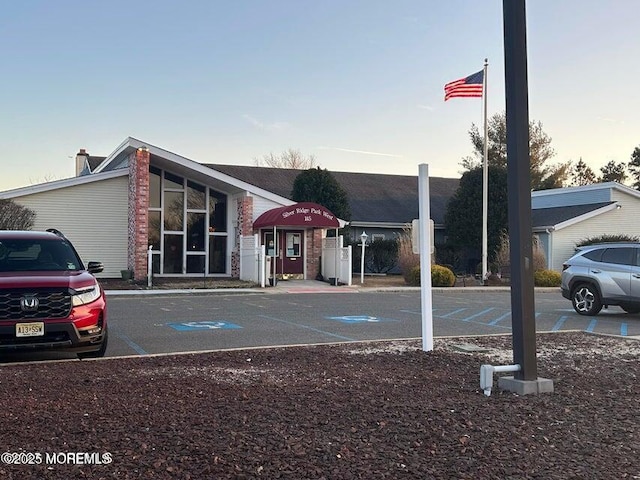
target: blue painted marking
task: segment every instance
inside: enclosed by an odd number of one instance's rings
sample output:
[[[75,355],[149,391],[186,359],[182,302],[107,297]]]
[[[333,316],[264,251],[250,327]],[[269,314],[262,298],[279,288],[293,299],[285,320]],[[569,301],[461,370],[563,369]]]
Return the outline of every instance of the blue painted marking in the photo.
[[[475,321],[471,320],[464,323],[466,323],[477,324],[475,325],[489,326],[487,323],[479,321]],[[511,326],[493,325],[493,326],[497,328],[501,328],[507,330],[511,330],[512,328]],[[442,316],[433,315],[433,318],[443,319],[446,317]],[[453,320],[457,321],[459,320],[455,319]],[[450,320],[452,319],[447,319]]]
[[[348,324],[361,323],[377,323],[395,321],[395,320],[384,318],[365,315],[357,315],[355,316],[343,316],[329,317],[325,317],[326,319],[335,320]]]
[[[166,324],[175,330],[180,331],[212,330],[227,329],[239,329],[243,327],[232,323],[223,322],[219,321],[207,321],[197,322],[191,321],[193,322],[171,323]]]
[[[458,309],[448,313],[449,314],[442,315],[441,318],[447,318],[450,316],[463,311],[468,309],[466,308],[462,308]]]
[[[350,341],[356,341],[356,339],[339,335],[304,325],[273,317],[265,315],[259,315],[259,317],[280,322],[289,325],[298,327],[309,330],[326,335],[338,338],[343,340]]]
[[[560,330],[567,319],[568,317],[565,315],[564,315],[560,317],[552,328],[552,331],[556,331]]]
[[[408,313],[412,314],[421,315],[422,312],[420,311],[415,311],[411,310],[401,309],[400,312],[404,313]],[[434,312],[438,311],[438,309],[432,309],[432,312]]]
[[[490,308],[484,310],[480,312],[470,316],[462,319],[462,321],[463,321],[467,322],[473,319],[483,315],[495,309],[494,307],[490,307]]]
[[[113,327],[110,327],[110,331],[123,341],[137,353],[141,355],[145,355],[149,354],[145,350],[132,340],[128,336],[113,329]]]
[[[623,336],[627,336],[628,324],[626,323],[621,323],[620,330],[620,335]]]
[[[488,325],[494,326],[498,324],[501,321],[511,316],[511,311],[510,311],[506,313],[488,323]]]
[[[594,329],[597,324],[597,320],[595,319],[591,319],[591,321],[589,325],[586,330],[586,331],[592,333]]]

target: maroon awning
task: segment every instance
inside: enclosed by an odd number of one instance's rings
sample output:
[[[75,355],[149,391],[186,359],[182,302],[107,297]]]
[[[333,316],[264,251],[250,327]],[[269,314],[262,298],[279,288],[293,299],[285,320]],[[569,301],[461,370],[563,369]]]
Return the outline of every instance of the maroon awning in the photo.
[[[279,207],[268,211],[259,216],[255,221],[253,225],[254,229],[258,229],[268,227],[299,227],[322,228],[339,228],[340,226],[338,219],[333,213],[323,206],[310,202],[303,202],[289,206]]]

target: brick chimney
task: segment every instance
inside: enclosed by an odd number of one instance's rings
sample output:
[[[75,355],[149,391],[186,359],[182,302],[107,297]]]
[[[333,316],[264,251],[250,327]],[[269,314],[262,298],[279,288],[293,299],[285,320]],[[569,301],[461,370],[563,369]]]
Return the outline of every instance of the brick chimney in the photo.
[[[88,165],[88,161],[89,155],[85,149],[80,149],[76,156],[75,165],[75,175],[79,177],[81,173]]]

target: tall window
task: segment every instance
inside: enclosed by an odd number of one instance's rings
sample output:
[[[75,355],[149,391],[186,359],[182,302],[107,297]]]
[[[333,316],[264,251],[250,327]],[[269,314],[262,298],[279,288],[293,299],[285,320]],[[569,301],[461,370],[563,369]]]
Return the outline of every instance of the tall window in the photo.
[[[153,247],[152,267],[154,274],[228,274],[227,244],[228,240],[227,213],[227,196],[223,193],[170,172],[150,166],[149,239],[149,244]]]

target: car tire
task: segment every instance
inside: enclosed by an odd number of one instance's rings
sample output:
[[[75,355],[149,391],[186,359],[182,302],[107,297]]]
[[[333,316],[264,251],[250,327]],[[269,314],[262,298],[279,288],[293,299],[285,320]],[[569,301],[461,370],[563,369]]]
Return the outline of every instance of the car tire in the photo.
[[[640,306],[624,305],[620,305],[621,308],[627,313],[632,314],[636,314],[640,313]]]
[[[103,342],[98,350],[86,352],[78,353],[77,355],[80,360],[84,359],[97,358],[101,358],[105,355],[108,343],[108,331],[105,331]]]
[[[592,284],[586,283],[580,283],[572,291],[571,298],[574,309],[578,314],[588,316],[597,315],[601,310],[603,306],[599,292]]]

